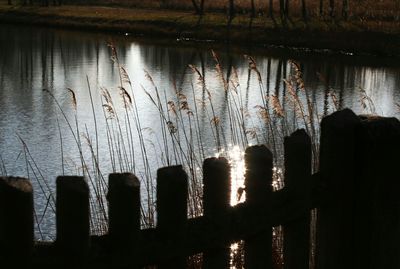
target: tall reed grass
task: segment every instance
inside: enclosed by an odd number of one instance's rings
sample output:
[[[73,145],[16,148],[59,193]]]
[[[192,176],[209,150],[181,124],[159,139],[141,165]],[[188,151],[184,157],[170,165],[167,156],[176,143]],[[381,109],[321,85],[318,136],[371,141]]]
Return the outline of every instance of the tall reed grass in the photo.
[[[274,154],[275,158],[273,189],[278,190],[284,187],[283,172],[283,138],[298,128],[304,128],[312,138],[313,168],[318,169],[318,153],[319,123],[324,112],[316,105],[304,83],[299,63],[290,60],[290,69],[284,83],[283,92],[272,91],[259,69],[256,60],[246,54],[245,59],[248,63],[248,79],[246,85],[242,85],[236,68],[230,65],[227,70],[216,52],[211,52],[215,67],[215,75],[219,81],[217,88],[210,89],[205,78],[204,68],[193,65],[188,66],[193,78],[189,89],[184,91],[173,82],[173,96],[167,94],[166,89],[160,90],[149,72],[143,71],[150,87],[135,88],[128,71],[120,62],[116,48],[110,44],[111,60],[118,74],[118,84],[115,90],[104,88],[93,90],[87,77],[87,90],[89,94],[93,131],[79,117],[79,98],[73,89],[68,88],[65,93],[70,95],[72,115],[69,115],[51,91],[45,89],[45,93],[52,98],[58,109],[59,117],[57,121],[60,144],[62,175],[67,170],[68,160],[64,153],[64,140],[67,136],[72,138],[79,154],[76,171],[87,179],[90,187],[91,231],[94,235],[107,233],[108,213],[106,194],[108,190],[106,173],[101,161],[106,159],[112,172],[132,172],[140,178],[142,186],[142,227],[152,227],[156,226],[155,197],[155,168],[182,163],[189,176],[189,197],[188,201],[189,217],[202,216],[202,163],[205,158],[210,156],[210,148],[214,148],[217,155],[228,157],[234,170],[232,174],[239,182],[232,191],[232,204],[243,201],[244,197],[242,183],[244,171],[243,160],[244,149],[251,144],[266,144]],[[40,235],[42,236],[41,225],[47,211],[54,212],[55,202],[53,191],[41,172],[24,140],[21,138],[28,176],[36,180],[46,201],[44,212],[35,218]],[[159,133],[154,136],[141,115],[138,93],[140,91],[146,96],[158,118],[154,119],[159,125]],[[277,226],[274,230],[274,247],[276,264],[282,264],[282,230]],[[249,90],[258,92],[259,104],[249,108],[245,97]],[[215,92],[222,93],[225,99],[225,107],[223,111],[215,106]],[[243,254],[239,244],[233,249],[232,260],[239,263]],[[98,113],[93,100],[98,91],[101,96],[102,114]],[[334,110],[338,107],[335,95],[332,90],[328,101]],[[5,166],[0,155],[0,173],[6,174]],[[366,95],[362,99],[368,107],[371,101]],[[256,81],[257,88],[253,88],[250,83],[251,78]],[[100,136],[106,137],[106,145],[100,143]],[[100,148],[106,148],[106,156],[102,156]],[[61,129],[63,125],[67,125],[67,132]],[[99,128],[99,120],[106,124]]]

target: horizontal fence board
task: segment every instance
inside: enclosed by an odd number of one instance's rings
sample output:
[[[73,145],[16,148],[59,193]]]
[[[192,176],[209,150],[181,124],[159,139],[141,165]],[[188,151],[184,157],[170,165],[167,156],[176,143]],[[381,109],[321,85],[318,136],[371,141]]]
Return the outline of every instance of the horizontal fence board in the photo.
[[[232,243],[248,236],[256,236],[259,232],[264,231],[268,227],[277,226],[292,221],[303,215],[310,210],[308,203],[299,203],[297,199],[291,199],[291,195],[285,188],[279,191],[271,193],[270,205],[277,210],[270,211],[266,206],[263,211],[258,211],[259,215],[253,217],[253,212],[247,203],[241,203],[233,207],[228,207],[225,215],[216,222],[210,218],[202,217],[187,220],[187,228],[182,236],[185,240],[179,245],[166,244],[159,240],[157,229],[143,229],[139,231],[137,246],[141,246],[133,253],[129,253],[133,265],[138,265],[155,264],[169,260],[175,257],[187,256],[202,252],[207,249],[212,249],[219,248],[227,242]],[[110,241],[109,236],[91,237],[91,253],[88,255],[92,257],[93,268],[97,266],[112,266],[109,263],[111,259],[108,245]],[[56,256],[56,243],[41,243],[36,245],[34,259],[35,264],[40,265],[56,265],[61,263]],[[118,261],[114,260],[113,264],[117,264],[121,262],[121,266],[126,264],[126,262]]]

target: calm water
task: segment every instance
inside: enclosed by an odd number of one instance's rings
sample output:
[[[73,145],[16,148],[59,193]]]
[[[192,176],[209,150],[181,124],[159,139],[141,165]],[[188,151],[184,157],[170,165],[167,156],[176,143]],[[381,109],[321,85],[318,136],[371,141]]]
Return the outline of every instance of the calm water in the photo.
[[[254,51],[250,49],[240,51],[230,48],[215,48],[220,64],[220,71],[216,70],[216,61],[213,57],[210,49],[157,45],[133,41],[127,36],[112,36],[82,32],[72,32],[49,29],[0,25],[0,134],[1,174],[30,177],[35,187],[35,204],[41,231],[37,230],[37,237],[42,232],[45,238],[51,238],[54,233],[54,218],[51,208],[53,204],[49,194],[54,188],[56,176],[63,174],[82,174],[84,170],[96,175],[96,164],[99,163],[101,173],[105,176],[112,171],[133,171],[141,178],[144,190],[153,189],[156,168],[169,164],[190,163],[192,170],[188,173],[195,178],[200,176],[201,159],[225,151],[232,161],[238,182],[232,185],[240,185],[240,176],[244,169],[241,163],[242,149],[246,144],[279,142],[286,132],[302,126],[302,122],[295,114],[290,96],[290,90],[285,81],[295,77],[296,73],[290,63],[291,58],[300,63],[302,74],[307,92],[297,88],[300,100],[305,102],[307,97],[314,103],[317,115],[322,116],[338,108],[350,107],[358,113],[374,112],[381,115],[398,117],[400,100],[400,67],[389,63],[393,59],[381,59],[331,55],[297,55],[295,51]],[[131,99],[135,97],[137,112],[130,106],[125,110],[117,61],[111,59],[110,41],[115,44],[120,66],[127,70],[132,86],[123,78],[123,84]],[[268,125],[260,112],[260,106],[266,106],[265,101],[278,99],[285,112],[285,120],[276,116]],[[107,89],[111,96],[116,116],[104,110],[106,101],[101,95],[102,90]],[[257,64],[261,80],[254,70],[249,71],[249,63],[244,54],[252,55]],[[64,114],[80,142],[84,162],[79,158],[80,153]],[[157,90],[165,118],[160,117],[160,112],[149,96],[157,103]],[[77,106],[73,104],[68,87],[76,94]],[[94,114],[92,108],[88,84],[92,93]],[[194,65],[203,77],[203,81],[194,70]],[[151,195],[143,198],[145,203],[152,199]],[[47,91],[54,95],[56,102]],[[182,141],[177,147],[176,140]],[[275,150],[279,156],[279,146]]]

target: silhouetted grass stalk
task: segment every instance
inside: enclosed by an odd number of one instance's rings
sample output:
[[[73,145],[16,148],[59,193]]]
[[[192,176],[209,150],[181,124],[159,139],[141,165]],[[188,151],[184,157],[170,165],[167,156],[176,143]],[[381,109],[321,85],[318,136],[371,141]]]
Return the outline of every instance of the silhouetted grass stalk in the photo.
[[[229,157],[229,147],[238,147],[241,153],[251,143],[266,143],[276,156],[275,163],[273,185],[274,191],[284,187],[283,181],[282,160],[279,156],[283,149],[283,139],[297,128],[304,128],[311,137],[313,142],[314,170],[318,165],[318,143],[320,115],[317,108],[304,84],[299,64],[293,61],[289,62],[289,74],[286,78],[286,65],[284,69],[284,93],[275,92],[271,94],[269,84],[266,88],[254,57],[246,56],[248,63],[248,78],[245,93],[242,89],[237,71],[232,65],[226,71],[216,53],[212,51],[212,57],[215,63],[215,72],[221,84],[221,89],[209,89],[203,71],[194,65],[189,65],[194,80],[187,94],[174,83],[175,94],[169,96],[166,91],[160,91],[149,72],[143,71],[151,86],[150,90],[141,85],[139,86],[158,114],[160,127],[159,132],[151,139],[144,135],[151,132],[150,128],[144,127],[137,102],[138,92],[134,87],[127,71],[119,62],[117,51],[111,44],[111,58],[118,71],[119,83],[117,92],[122,100],[115,101],[107,88],[101,88],[101,101],[105,125],[103,130],[107,143],[109,164],[113,172],[131,172],[136,174],[141,180],[145,194],[142,198],[142,226],[153,227],[155,223],[155,201],[154,170],[159,167],[153,167],[149,159],[155,157],[150,154],[155,153],[157,163],[165,165],[182,164],[189,175],[189,217],[202,215],[202,162],[210,153],[210,144],[204,142],[211,140],[218,155]],[[73,121],[69,119],[53,94],[46,90],[55,102],[72,135],[78,150],[82,171],[90,183],[92,193],[90,203],[92,211],[91,225],[93,233],[103,233],[107,231],[108,208],[106,199],[107,185],[99,154],[99,139],[102,135],[99,131],[91,87],[87,76],[87,81],[95,132],[93,138],[86,124],[82,131],[78,116],[77,98],[73,89],[68,89],[74,110]],[[27,162],[27,170],[34,171],[34,177],[41,179],[39,185],[44,193],[48,193],[46,209],[55,207],[49,186],[43,185],[44,180],[25,143],[23,143]],[[260,104],[248,108],[246,97],[251,87],[252,74],[254,74],[258,87]],[[221,112],[215,108],[213,93],[223,92],[226,109]],[[275,250],[280,251],[282,244],[282,232],[280,227],[274,227],[274,242]],[[61,144],[62,169],[65,174],[64,160],[63,135],[58,121],[58,127]],[[361,100],[368,106],[372,100],[365,95]],[[330,96],[336,108],[337,102],[334,92],[329,92]],[[205,137],[204,128],[209,126],[210,137]],[[0,155],[1,164],[0,169],[6,170]],[[83,146],[89,148],[89,153],[84,153]],[[43,217],[38,219],[38,226]],[[80,140],[83,136],[85,144]],[[277,253],[277,261],[281,254]],[[229,126],[224,125],[223,119]]]

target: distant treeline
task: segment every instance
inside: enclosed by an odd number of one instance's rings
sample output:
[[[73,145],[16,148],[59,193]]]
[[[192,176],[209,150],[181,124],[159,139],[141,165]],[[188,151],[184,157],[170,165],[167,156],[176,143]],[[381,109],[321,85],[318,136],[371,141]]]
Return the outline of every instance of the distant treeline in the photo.
[[[9,4],[19,4],[28,5],[39,4],[44,6],[69,4],[78,5],[97,5],[129,7],[187,10],[193,10],[195,14],[202,15],[208,12],[225,12],[231,21],[238,14],[247,14],[253,18],[260,16],[269,17],[272,19],[278,18],[282,21],[286,21],[292,18],[301,18],[306,21],[313,17],[328,19],[340,19],[347,20],[351,17],[363,20],[390,21],[399,21],[400,17],[400,0],[382,0],[378,1],[372,0],[269,0],[164,0],[149,0],[145,1],[139,0],[7,0]]]

